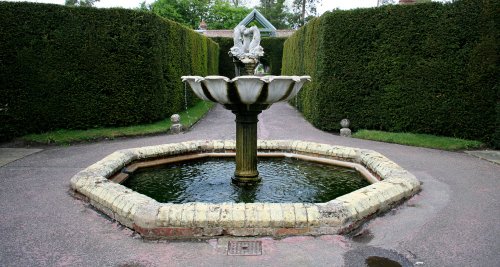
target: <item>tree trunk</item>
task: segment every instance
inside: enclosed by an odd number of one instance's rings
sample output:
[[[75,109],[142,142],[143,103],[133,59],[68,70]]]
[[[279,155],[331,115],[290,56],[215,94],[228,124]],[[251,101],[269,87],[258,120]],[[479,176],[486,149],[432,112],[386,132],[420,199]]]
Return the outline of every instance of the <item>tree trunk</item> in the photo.
[[[301,13],[302,21],[302,25],[300,26],[304,26],[305,25],[305,21],[306,5],[306,1],[308,0],[302,0],[302,15]]]

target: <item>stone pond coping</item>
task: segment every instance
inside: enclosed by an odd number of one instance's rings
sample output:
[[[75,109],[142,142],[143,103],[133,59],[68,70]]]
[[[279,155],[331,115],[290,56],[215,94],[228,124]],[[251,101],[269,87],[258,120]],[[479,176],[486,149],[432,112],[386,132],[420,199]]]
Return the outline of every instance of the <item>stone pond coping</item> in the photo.
[[[379,153],[371,150],[291,140],[258,140],[258,152],[279,153],[289,153],[308,157],[312,156],[327,160],[338,160],[351,163],[355,166],[364,166],[378,181],[370,180],[372,184],[360,189],[325,203],[190,203],[181,204],[160,203],[153,199],[109,180],[111,176],[133,162],[200,153],[233,153],[235,149],[235,140],[200,140],[120,150],[113,153],[75,175],[71,180],[71,188],[83,196],[96,208],[122,224],[137,231],[145,238],[153,239],[164,238],[197,238],[224,235],[245,236],[273,236],[339,234],[348,232],[365,220],[377,213],[386,211],[403,200],[412,196],[420,190],[420,183],[416,177]]]

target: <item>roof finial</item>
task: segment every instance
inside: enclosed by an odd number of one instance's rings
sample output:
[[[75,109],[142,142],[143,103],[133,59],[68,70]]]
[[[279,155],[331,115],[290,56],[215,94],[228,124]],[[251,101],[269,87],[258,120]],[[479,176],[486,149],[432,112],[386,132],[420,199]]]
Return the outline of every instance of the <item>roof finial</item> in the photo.
[[[202,19],[199,25],[199,30],[203,30],[206,31],[208,29],[207,24],[204,20],[205,19]]]

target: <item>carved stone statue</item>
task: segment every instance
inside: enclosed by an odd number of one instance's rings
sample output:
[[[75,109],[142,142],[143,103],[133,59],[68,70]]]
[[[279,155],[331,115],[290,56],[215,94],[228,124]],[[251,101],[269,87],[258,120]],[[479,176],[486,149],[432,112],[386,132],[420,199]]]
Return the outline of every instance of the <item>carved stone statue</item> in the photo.
[[[254,62],[258,62],[258,58],[264,55],[263,49],[260,45],[261,36],[259,29],[255,26],[248,28],[242,25],[238,25],[234,30],[233,37],[234,42],[234,46],[230,50],[229,54],[237,58],[244,63],[250,59]]]

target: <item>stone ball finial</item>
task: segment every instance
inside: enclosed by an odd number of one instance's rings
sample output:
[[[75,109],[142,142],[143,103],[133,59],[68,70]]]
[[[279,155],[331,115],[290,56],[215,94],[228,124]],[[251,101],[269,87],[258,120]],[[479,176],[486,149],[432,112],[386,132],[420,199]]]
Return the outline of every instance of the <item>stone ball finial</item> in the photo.
[[[179,123],[180,121],[180,115],[178,114],[173,114],[170,119],[171,119],[171,122],[174,123]]]
[[[181,123],[180,125],[180,115],[176,114],[173,114],[170,119],[171,119],[172,124],[170,128],[170,132],[174,134],[177,134],[182,132],[183,131],[183,127]]]
[[[344,128],[349,128],[350,124],[350,121],[347,119],[342,119],[340,123],[341,127]]]
[[[351,137],[352,133],[350,129],[348,128],[350,124],[350,121],[347,119],[342,119],[340,123],[342,129],[340,129],[340,136],[347,137]]]

